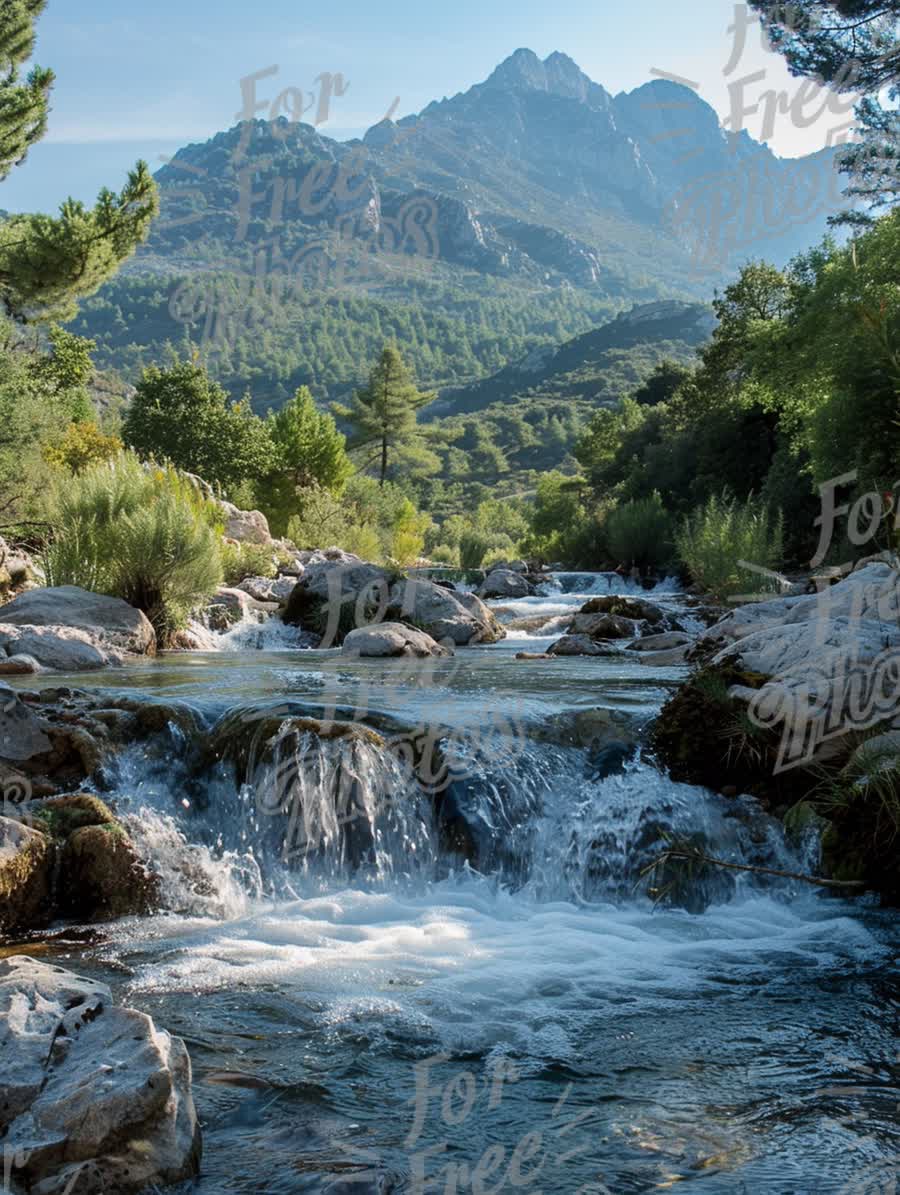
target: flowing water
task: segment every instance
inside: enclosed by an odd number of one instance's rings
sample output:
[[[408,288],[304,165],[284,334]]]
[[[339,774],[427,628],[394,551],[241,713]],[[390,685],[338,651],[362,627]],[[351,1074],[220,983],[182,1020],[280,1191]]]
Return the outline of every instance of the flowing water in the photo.
[[[434,662],[350,661],[337,652],[301,651],[281,627],[238,628],[207,653],[164,658],[120,673],[118,687],[191,707],[201,731],[176,730],[118,757],[104,777],[142,850],[160,870],[169,913],[116,924],[94,937],[69,928],[46,948],[63,962],[109,979],[119,998],[145,1010],[189,1043],[206,1147],[199,1192],[614,1192],[870,1193],[896,1191],[900,1146],[898,930],[888,911],[823,895],[795,883],[722,873],[692,887],[678,907],[654,907],[641,875],[668,831],[697,836],[725,859],[797,870],[815,869],[810,844],[790,844],[750,800],[729,800],[663,778],[638,752],[609,767],[582,731],[598,720],[640,726],[652,718],[683,670],[645,667],[626,657],[517,661],[517,650],[542,651],[588,594],[631,588],[614,575],[566,574],[538,598],[494,604],[514,629],[507,641]],[[425,797],[398,743],[441,742],[438,797]],[[367,736],[323,739],[309,730],[308,717],[364,720],[394,744],[392,751]],[[198,747],[212,735],[243,747],[238,772],[228,759],[198,761]],[[689,621],[678,594],[665,583],[652,596]],[[71,682],[111,687],[108,674]],[[465,826],[465,853],[449,831]]]

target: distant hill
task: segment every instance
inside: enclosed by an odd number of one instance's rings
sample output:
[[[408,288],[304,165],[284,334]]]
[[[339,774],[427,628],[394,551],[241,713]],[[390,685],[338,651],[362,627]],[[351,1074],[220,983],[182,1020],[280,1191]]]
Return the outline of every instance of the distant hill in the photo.
[[[551,469],[576,472],[571,449],[597,409],[614,406],[637,389],[664,359],[685,364],[694,361],[698,349],[709,339],[716,322],[707,305],[670,300],[636,306],[609,322],[554,349],[537,351],[486,379],[468,386],[444,390],[422,415],[430,445],[442,459],[442,472],[426,495],[430,511],[439,515],[473,508],[481,499],[531,493],[541,472]]]
[[[490,377],[464,387],[446,389],[426,413],[426,419],[473,413],[497,403],[519,402],[540,398],[582,402],[594,407],[611,404],[636,387],[663,356],[679,361],[692,358],[695,350],[709,338],[716,323],[711,308],[703,304],[668,300],[633,307],[604,325],[564,342],[560,347],[536,350]]]

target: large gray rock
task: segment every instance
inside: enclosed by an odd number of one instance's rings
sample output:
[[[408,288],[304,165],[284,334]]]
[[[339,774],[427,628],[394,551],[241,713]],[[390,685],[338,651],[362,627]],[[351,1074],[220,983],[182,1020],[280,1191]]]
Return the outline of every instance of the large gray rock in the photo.
[[[222,502],[221,506],[225,517],[225,537],[239,542],[266,545],[274,544],[266,517],[260,511],[244,511],[227,502]]]
[[[535,589],[520,572],[509,569],[494,569],[486,578],[478,592],[480,597],[489,599],[502,598],[520,599],[535,594]]]
[[[191,1065],[184,1042],[157,1028],[151,1019],[138,1011],[114,1006],[110,988],[52,965],[20,955],[0,963],[0,1129],[6,1157],[13,1160],[12,1181],[36,1195],[61,1195],[69,1188],[90,1195],[112,1192],[128,1195],[152,1184],[169,1185],[196,1175],[200,1156],[200,1132],[191,1092]]]
[[[630,650],[645,653],[652,653],[677,649],[685,649],[690,646],[693,641],[692,637],[684,633],[672,631],[640,637],[628,645]]]
[[[310,560],[301,579],[293,588],[282,614],[284,622],[316,633],[322,637],[322,646],[329,647],[340,644],[348,631],[382,620],[387,616],[391,580],[383,568],[353,558],[349,560]]]
[[[818,595],[781,599],[740,607],[705,632],[700,641],[720,648],[711,658],[712,665],[736,665],[761,679],[760,687],[732,686],[731,698],[747,705],[750,716],[758,725],[781,733],[780,767],[825,758],[848,733],[891,722],[900,712],[900,622],[897,615],[898,575],[889,565],[874,562]]]
[[[459,646],[496,642],[507,635],[491,612],[476,595],[452,592],[430,581],[408,579],[397,583],[390,589],[389,616],[409,620],[439,641],[450,641]]]
[[[156,650],[156,636],[152,626],[144,614],[119,598],[92,593],[74,585],[29,590],[0,608],[0,624],[21,627],[71,628],[86,632],[98,649],[113,653],[137,655],[153,655]]]
[[[15,626],[0,623],[0,665],[6,660],[7,666],[2,670],[8,674],[9,661],[19,661],[29,658],[42,668],[66,672],[87,671],[121,665],[125,658],[123,653],[109,649],[90,632],[67,626]],[[21,673],[24,669],[16,666],[15,673]]]
[[[12,688],[0,683],[0,757],[14,763],[24,763],[44,755],[52,749],[52,743],[46,732],[45,725],[30,706],[26,704]]]
[[[610,640],[595,639],[588,634],[570,634],[562,637],[548,648],[548,654],[556,656],[599,656],[620,654],[616,649],[610,646]]]
[[[827,586],[818,593],[804,596],[784,597],[742,605],[708,628],[701,637],[701,642],[725,645],[739,641],[754,633],[800,624],[823,623],[843,618],[854,624],[870,623],[883,624],[889,628],[900,626],[900,573],[888,564],[875,562],[860,569],[836,584]]]
[[[426,633],[400,623],[389,622],[353,630],[345,637],[342,650],[344,654],[362,657],[386,657],[409,656],[421,658],[449,656],[453,654],[452,648],[439,644]]]
[[[237,588],[250,596],[253,600],[265,603],[286,601],[290,596],[297,582],[297,576],[280,576],[274,579],[262,577],[252,577],[242,580]]]

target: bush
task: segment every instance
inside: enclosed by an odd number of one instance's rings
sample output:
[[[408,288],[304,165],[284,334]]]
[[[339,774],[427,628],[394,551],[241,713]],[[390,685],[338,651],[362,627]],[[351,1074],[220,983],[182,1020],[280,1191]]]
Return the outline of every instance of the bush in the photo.
[[[236,585],[248,577],[256,577],[275,578],[278,570],[272,548],[259,544],[231,542],[225,542],[221,549],[224,583],[229,586]]]
[[[512,550],[514,546],[510,540],[508,548],[500,547],[492,547],[487,553],[483,559],[482,564],[482,568],[486,570],[497,567],[500,564],[505,564],[515,559],[515,552]]]
[[[620,564],[633,564],[643,571],[661,569],[671,562],[673,552],[672,521],[658,493],[654,493],[651,497],[632,501],[613,508],[606,517],[604,528],[606,543],[610,553]]]
[[[172,632],[184,626],[191,612],[222,583],[222,566],[217,508],[173,469],[142,465],[133,453],[124,453],[113,461],[94,466],[53,486],[46,502],[46,517],[54,531],[43,556],[48,585],[69,584],[122,598],[146,614],[163,644]]]
[[[430,551],[429,556],[433,564],[444,565],[451,567],[459,567],[460,563],[459,550],[447,544],[438,544]]]
[[[678,553],[694,580],[723,601],[748,592],[766,594],[779,592],[779,579],[766,574],[781,565],[783,550],[783,520],[780,514],[773,520],[763,505],[752,499],[743,504],[732,498],[712,496],[705,505],[686,517],[675,539]]]
[[[59,439],[45,446],[43,455],[51,465],[78,474],[91,466],[113,459],[121,453],[124,446],[118,436],[105,434],[93,420],[69,424],[64,433]]]
[[[473,529],[466,532],[460,537],[459,556],[460,566],[464,569],[480,569],[487,553],[493,545],[493,537],[477,530]]]

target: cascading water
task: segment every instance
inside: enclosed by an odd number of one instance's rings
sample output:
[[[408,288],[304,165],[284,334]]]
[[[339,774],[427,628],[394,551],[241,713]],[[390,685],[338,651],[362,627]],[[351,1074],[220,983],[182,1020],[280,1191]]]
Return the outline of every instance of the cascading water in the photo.
[[[726,799],[667,779],[630,747],[610,772],[569,727],[596,710],[643,722],[663,698],[672,676],[619,658],[516,662],[513,644],[467,651],[434,666],[426,686],[398,662],[349,661],[332,652],[277,653],[235,653],[226,694],[220,658],[169,660],[161,697],[191,696],[205,725],[192,741],[171,733],[113,760],[104,779],[150,862],[163,874],[170,913],[111,927],[92,964],[125,988],[123,994],[189,1040],[206,1140],[202,1192],[514,1191],[642,1193],[674,1186],[702,1195],[887,1190],[885,1162],[900,1154],[895,1108],[896,931],[879,912],[821,895],[789,880],[710,870],[676,893],[674,905],[655,908],[642,873],[659,855],[665,833],[691,839],[724,861],[809,873],[816,860],[748,799]],[[442,726],[440,779],[427,793],[383,720],[392,713],[411,727],[415,716]],[[584,578],[526,602],[542,626],[575,610],[600,582]],[[479,737],[496,711],[509,715],[492,738]],[[653,599],[687,617],[672,590]],[[371,729],[346,729],[354,708]],[[336,689],[349,709],[326,709]]]

